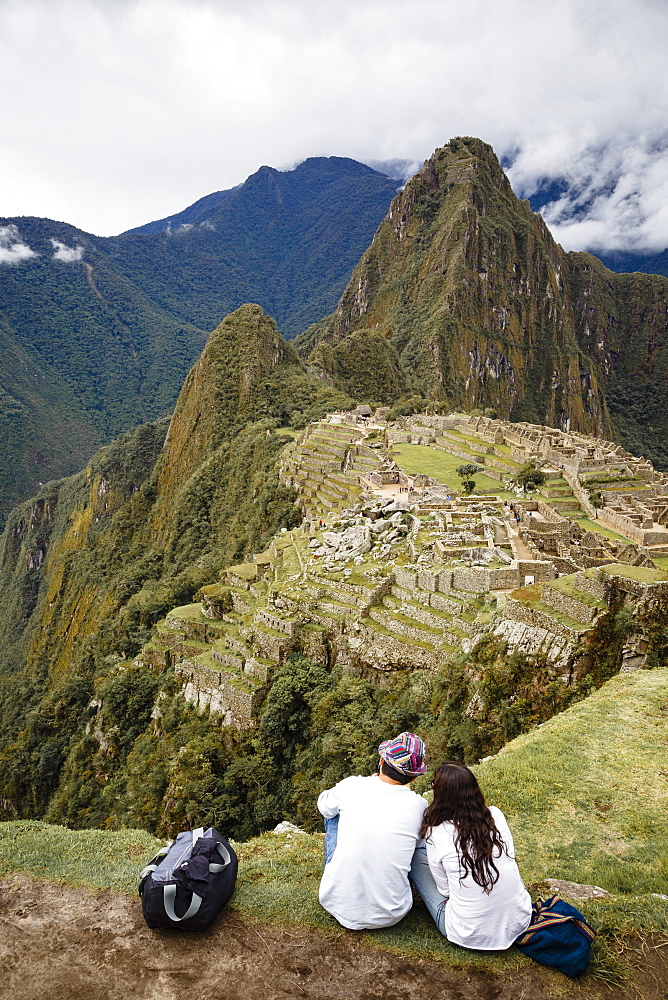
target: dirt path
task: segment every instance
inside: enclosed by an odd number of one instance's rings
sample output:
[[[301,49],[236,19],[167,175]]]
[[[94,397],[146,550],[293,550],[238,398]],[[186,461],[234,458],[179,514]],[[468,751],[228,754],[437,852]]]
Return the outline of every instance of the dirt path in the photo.
[[[0,993],[1,1000],[34,1000],[42,997],[66,1000],[282,1000],[292,997],[310,1000],[530,1000],[641,997],[651,1000],[664,999],[668,970],[667,948],[650,950],[651,963],[643,961],[636,989],[610,990],[589,980],[573,984],[558,974],[532,966],[502,978],[468,968],[459,970],[428,960],[407,960],[361,944],[352,932],[340,938],[309,930],[278,928],[252,923],[231,912],[225,912],[208,931],[199,934],[149,931],[143,921],[138,901],[123,894],[99,893],[56,887],[17,877],[0,882]]]

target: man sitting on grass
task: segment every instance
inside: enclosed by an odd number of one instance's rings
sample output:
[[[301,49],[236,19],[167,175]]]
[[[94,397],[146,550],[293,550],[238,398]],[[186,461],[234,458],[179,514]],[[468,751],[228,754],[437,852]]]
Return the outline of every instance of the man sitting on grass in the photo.
[[[380,744],[378,773],[371,776],[352,776],[344,779],[331,789],[323,791],[318,798],[318,809],[325,818],[325,866],[318,894],[321,905],[347,929],[358,930],[392,926],[401,920],[412,906],[412,895],[408,877],[426,801],[410,789],[410,783],[426,770],[424,744],[417,735],[405,732]]]

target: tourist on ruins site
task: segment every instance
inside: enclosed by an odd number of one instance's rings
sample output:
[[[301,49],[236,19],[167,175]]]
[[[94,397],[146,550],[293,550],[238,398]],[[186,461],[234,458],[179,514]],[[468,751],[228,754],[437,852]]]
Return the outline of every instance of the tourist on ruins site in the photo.
[[[358,930],[392,926],[403,918],[412,905],[412,894],[408,877],[426,801],[410,789],[410,783],[426,770],[424,744],[416,734],[404,732],[380,744],[378,773],[371,776],[352,776],[344,779],[332,788],[322,792],[318,799],[318,808],[325,818],[325,865],[319,891],[320,904],[347,929]]]
[[[437,768],[433,781],[434,799],[424,813],[420,833],[427,845],[417,847],[411,868],[410,878],[432,916],[440,933],[450,941],[466,948],[485,950],[502,950],[508,948],[529,927],[532,911],[532,901],[522,881],[515,858],[512,835],[501,809],[488,807],[472,770],[460,763],[446,762]]]

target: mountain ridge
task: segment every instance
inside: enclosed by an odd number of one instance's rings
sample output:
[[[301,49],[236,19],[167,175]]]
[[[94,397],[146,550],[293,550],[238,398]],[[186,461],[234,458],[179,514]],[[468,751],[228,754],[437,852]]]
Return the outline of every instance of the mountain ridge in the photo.
[[[282,332],[296,333],[333,308],[357,259],[385,213],[397,183],[364,165],[342,158],[312,158],[291,173],[262,168],[245,184],[229,193],[232,204],[223,229],[200,228],[99,238],[66,223],[32,217],[0,220],[5,263],[0,260],[0,296],[6,346],[5,365],[20,355],[44,380],[24,377],[15,362],[6,375],[4,404],[0,399],[0,424],[9,443],[3,460],[0,455],[0,520],[42,482],[75,473],[99,446],[127,429],[171,412],[188,370],[204,346],[209,331],[244,302],[257,301],[280,321]],[[55,427],[62,427],[65,445],[48,445]],[[31,417],[18,427],[16,413],[29,407]],[[213,194],[194,205],[206,205]]]
[[[296,344],[309,363],[337,386],[385,403],[413,395],[465,409],[490,407],[505,417],[612,436],[666,466],[668,425],[658,403],[668,359],[668,282],[661,276],[612,274],[591,254],[566,253],[553,240],[542,218],[514,195],[491,147],[477,139],[463,138],[438,149],[393,201],[389,212],[355,270],[335,312],[299,337]],[[361,354],[366,354],[366,382],[354,381],[351,374]]]

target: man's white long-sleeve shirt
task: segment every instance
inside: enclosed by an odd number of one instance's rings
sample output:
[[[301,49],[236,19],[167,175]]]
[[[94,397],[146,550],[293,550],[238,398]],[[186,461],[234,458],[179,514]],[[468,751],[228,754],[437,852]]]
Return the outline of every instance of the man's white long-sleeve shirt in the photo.
[[[392,926],[402,919],[411,907],[412,897],[408,876],[426,801],[407,786],[389,784],[375,775],[348,777],[329,790],[323,791],[318,799],[318,808],[322,815],[329,818],[340,815],[337,843],[333,858],[325,867],[320,886],[319,898],[321,905],[345,927],[355,930]]]

